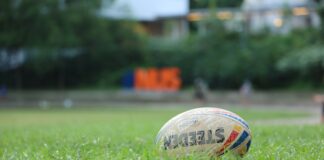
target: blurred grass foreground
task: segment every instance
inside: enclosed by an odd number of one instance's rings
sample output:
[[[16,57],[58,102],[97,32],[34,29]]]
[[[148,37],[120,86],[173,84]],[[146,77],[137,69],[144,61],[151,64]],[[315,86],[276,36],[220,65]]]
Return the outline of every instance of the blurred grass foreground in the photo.
[[[123,108],[111,106],[112,107],[104,109],[54,110],[41,111],[37,110],[1,110],[0,115],[0,148],[1,146],[0,155],[1,159],[162,159],[175,159],[159,152],[154,143],[155,136],[162,125],[171,117],[190,108],[145,108],[141,107],[133,108]],[[253,135],[251,150],[244,159],[296,159],[311,159],[318,160],[323,158],[323,140],[324,131],[322,126],[318,125],[271,125],[264,123],[260,124],[254,123],[260,120],[287,117],[294,118],[306,115],[302,112],[284,113],[280,110],[273,111],[256,109],[258,110],[231,108],[227,108],[239,114],[250,123]],[[190,157],[184,157],[184,159],[195,159],[204,157],[208,160],[207,155],[193,155]],[[229,159],[231,154],[226,154],[224,158]]]

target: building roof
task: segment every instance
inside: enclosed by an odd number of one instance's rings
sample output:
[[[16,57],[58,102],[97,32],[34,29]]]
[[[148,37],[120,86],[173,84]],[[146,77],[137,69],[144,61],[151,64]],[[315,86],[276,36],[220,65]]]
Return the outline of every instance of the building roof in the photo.
[[[116,0],[112,3],[108,0],[103,0],[103,4],[99,14],[103,16],[108,18],[121,19],[130,19],[142,21],[152,21],[156,20],[160,18],[173,17],[186,16],[189,12],[189,0]]]

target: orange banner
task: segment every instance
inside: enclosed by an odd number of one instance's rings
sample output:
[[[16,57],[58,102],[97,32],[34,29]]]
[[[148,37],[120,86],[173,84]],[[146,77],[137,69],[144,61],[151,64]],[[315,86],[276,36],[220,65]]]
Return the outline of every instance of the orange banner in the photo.
[[[163,69],[150,68],[146,69],[138,68],[135,71],[134,83],[136,91],[137,90],[146,90],[167,91],[177,91],[180,89],[182,81],[181,82],[180,73],[180,69],[175,67],[170,67],[172,68],[161,68]]]

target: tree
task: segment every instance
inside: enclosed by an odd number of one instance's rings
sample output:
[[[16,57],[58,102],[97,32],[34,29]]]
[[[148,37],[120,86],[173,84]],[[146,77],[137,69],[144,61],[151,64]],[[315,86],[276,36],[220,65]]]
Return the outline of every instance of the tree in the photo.
[[[79,1],[67,0],[65,7],[62,7],[59,0],[48,0],[40,1],[36,3],[31,0],[26,0],[22,1],[16,0],[4,0],[0,2],[0,25],[0,46],[7,48],[45,47],[49,47],[53,48],[77,46],[81,43],[75,30],[75,27],[84,21],[86,21],[90,24],[92,23],[95,11],[98,6],[98,1],[92,1],[90,2],[85,0]]]
[[[98,16],[97,12],[101,1],[97,0],[92,1],[84,0],[47,0],[36,2],[32,0],[4,0],[0,2],[0,48],[14,48],[23,49],[28,51],[28,62],[18,69],[22,70],[22,77],[29,77],[23,80],[24,85],[30,87],[41,87],[74,86],[89,84],[93,85],[99,81],[104,81],[104,85],[114,85],[116,81],[115,75],[121,73],[123,69],[128,68],[133,65],[144,62],[145,54],[142,36],[135,32],[136,23],[127,21],[123,21],[111,20]],[[11,75],[8,71],[7,81],[11,81]]]
[[[204,8],[209,8],[212,3],[215,3],[216,5],[216,7],[238,7],[242,4],[243,0],[190,0],[190,7],[191,9]]]
[[[315,84],[320,84],[318,85],[324,84],[324,54],[323,49],[324,51],[324,46],[322,45],[312,45],[314,46],[306,47],[298,51],[293,52],[289,54],[279,61],[277,65],[280,70],[285,71],[294,71],[299,73],[300,78],[308,81],[315,82]]]

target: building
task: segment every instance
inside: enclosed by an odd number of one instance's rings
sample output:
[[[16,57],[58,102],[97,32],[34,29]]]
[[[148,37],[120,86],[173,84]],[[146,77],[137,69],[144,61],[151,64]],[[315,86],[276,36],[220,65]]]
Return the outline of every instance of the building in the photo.
[[[209,24],[204,22],[212,21],[216,19],[221,20],[225,26],[226,29],[232,31],[242,31],[243,25],[242,27],[243,17],[244,19],[243,14],[240,8],[218,8],[213,11],[212,11],[208,9],[197,9],[191,10],[187,17],[188,21],[195,24],[198,33],[203,34],[208,33]]]
[[[163,37],[170,37],[176,39],[181,37],[187,34],[188,30],[187,20],[186,18],[189,12],[189,0],[132,0],[117,0],[113,1],[107,0],[103,0],[102,8],[100,9],[99,14],[104,17],[112,19],[126,19],[131,20],[138,21],[149,34],[154,36]]]
[[[316,11],[316,3],[311,0],[245,0],[242,5],[242,11],[244,15],[248,30],[252,32],[259,32],[265,29],[269,30],[275,33],[287,33],[294,29],[309,27],[319,27],[320,23],[320,19]]]
[[[197,24],[198,28],[198,32],[206,33],[206,28],[203,20],[209,18],[217,18],[223,21],[225,26],[228,30],[235,31],[241,31],[246,30],[252,33],[258,33],[266,30],[272,33],[284,34],[296,29],[310,27],[316,28],[320,26],[320,19],[316,11],[316,3],[311,0],[245,0],[240,8],[218,8],[212,12],[207,9],[201,9],[191,10],[188,16],[189,21]]]

